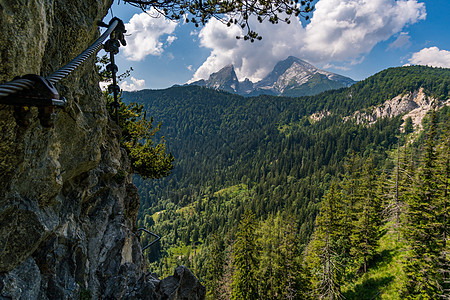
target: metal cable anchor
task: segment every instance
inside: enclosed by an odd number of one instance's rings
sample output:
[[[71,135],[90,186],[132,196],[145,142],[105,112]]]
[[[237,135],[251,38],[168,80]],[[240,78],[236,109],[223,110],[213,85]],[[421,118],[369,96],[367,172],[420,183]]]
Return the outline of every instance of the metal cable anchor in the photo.
[[[38,107],[39,115],[38,115],[40,122],[43,127],[53,127],[56,115],[55,112],[55,107],[64,108],[66,104],[66,99],[60,97],[56,89],[50,81],[41,76],[33,74],[29,74],[14,79],[28,80],[32,83],[32,87],[29,89],[22,90],[6,97],[0,97],[0,104],[13,105],[15,110],[14,116],[18,125],[24,127],[30,125],[31,114],[30,107]]]
[[[66,103],[65,99],[60,97],[53,85],[57,83],[63,78],[67,76],[85,61],[89,57],[95,53],[103,46],[103,42],[109,35],[114,36],[125,45],[124,35],[125,29],[124,22],[117,18],[113,18],[109,25],[99,22],[108,28],[93,44],[67,64],[61,68],[45,78],[33,74],[15,78],[14,80],[0,84],[0,104],[13,105],[15,110],[14,115],[17,121],[20,126],[29,126],[32,115],[30,110],[30,106],[37,106],[39,110],[39,117],[42,125],[46,127],[52,127],[55,115],[54,110],[55,107],[64,107]],[[118,31],[113,33],[114,29],[119,26]],[[37,103],[29,103],[37,99]]]
[[[109,25],[99,21],[98,25],[102,27],[106,27],[110,26],[113,22],[117,22],[117,25],[110,35],[110,39],[105,42],[104,46],[104,50],[110,54],[110,63],[106,67],[107,71],[111,72],[112,76],[112,83],[108,87],[108,93],[113,94],[114,98],[114,102],[111,104],[115,111],[116,123],[119,124],[119,110],[120,106],[118,100],[118,96],[120,93],[120,88],[117,82],[117,76],[118,68],[115,63],[115,59],[114,55],[118,54],[120,45],[126,46],[126,42],[124,36],[125,31],[126,33],[124,22],[116,17],[111,20]]]

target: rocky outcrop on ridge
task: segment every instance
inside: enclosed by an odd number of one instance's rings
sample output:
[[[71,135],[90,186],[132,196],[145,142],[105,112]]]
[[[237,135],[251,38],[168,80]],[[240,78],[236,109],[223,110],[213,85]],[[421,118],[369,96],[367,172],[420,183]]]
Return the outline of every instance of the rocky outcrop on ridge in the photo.
[[[58,84],[57,89],[68,101],[67,108],[58,111],[53,129],[42,127],[39,122],[37,108],[31,108],[31,121],[28,127],[21,127],[15,122],[13,106],[0,105],[0,299],[203,299],[206,292],[189,270],[181,266],[174,276],[161,280],[147,271],[135,224],[139,203],[136,187],[131,183],[130,166],[126,154],[119,146],[120,129],[108,117],[105,100],[101,96],[93,57]],[[26,0],[22,1],[0,0],[0,83],[12,80],[15,76],[32,73],[47,76],[87,48],[98,36],[96,22],[104,17],[113,0],[90,0],[81,2],[70,0]]]
[[[363,123],[367,123],[370,125],[376,122],[378,119],[387,117],[392,118],[403,114],[402,120],[406,120],[410,116],[416,130],[422,130],[422,121],[428,111],[434,107],[439,108],[446,105],[450,105],[450,99],[443,101],[438,101],[435,99],[426,95],[423,88],[420,88],[419,90],[402,94],[395,97],[374,108],[369,112],[364,112],[356,111],[352,117],[345,117],[344,120],[345,121],[351,118],[355,119],[358,124]]]

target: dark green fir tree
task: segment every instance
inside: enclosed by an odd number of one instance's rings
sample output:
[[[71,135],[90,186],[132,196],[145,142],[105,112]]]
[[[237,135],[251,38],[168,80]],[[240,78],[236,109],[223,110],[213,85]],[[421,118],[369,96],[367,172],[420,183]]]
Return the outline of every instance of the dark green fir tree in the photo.
[[[236,240],[234,244],[232,255],[232,260],[234,271],[232,278],[232,300],[249,300],[258,299],[258,283],[257,279],[258,261],[258,255],[256,231],[256,221],[254,213],[250,210],[246,210],[243,215],[236,234]]]
[[[449,219],[450,215],[450,136],[450,122],[443,122],[443,130],[437,149],[437,182],[438,186],[437,193],[439,211],[438,220],[441,225],[440,228],[440,234],[442,242],[441,248],[439,252],[438,258],[439,290],[440,288],[439,297],[442,299],[450,299],[450,225]],[[447,120],[450,119],[450,114],[447,115]]]
[[[356,206],[356,215],[357,217],[354,223],[351,239],[352,239],[352,253],[354,258],[361,267],[361,272],[366,273],[368,269],[368,261],[374,254],[379,241],[381,226],[381,203],[380,198],[377,194],[376,174],[372,156],[365,161],[361,176],[361,181],[359,189],[359,200]]]
[[[343,267],[342,260],[343,248],[339,246],[338,242],[341,238],[343,220],[342,215],[343,209],[337,185],[333,182],[329,191],[322,201],[320,212],[316,220],[316,227],[313,239],[308,248],[307,253],[307,262],[312,274],[313,292],[315,298],[322,299],[342,299],[341,286],[343,282]]]
[[[442,280],[442,274],[439,274],[439,257],[443,246],[442,233],[442,222],[438,219],[441,214],[440,210],[437,174],[437,156],[436,147],[437,125],[437,114],[433,111],[424,147],[421,167],[417,170],[417,175],[407,197],[407,206],[405,222],[405,237],[409,246],[409,251],[405,261],[404,270],[407,278],[404,285],[403,296],[408,299],[438,299],[438,295],[442,292],[439,284]]]
[[[207,272],[206,277],[207,299],[221,299],[221,294],[220,287],[222,279],[224,272],[225,256],[224,251],[224,243],[220,235],[216,233],[210,236],[209,245],[209,250],[207,258],[206,267]]]

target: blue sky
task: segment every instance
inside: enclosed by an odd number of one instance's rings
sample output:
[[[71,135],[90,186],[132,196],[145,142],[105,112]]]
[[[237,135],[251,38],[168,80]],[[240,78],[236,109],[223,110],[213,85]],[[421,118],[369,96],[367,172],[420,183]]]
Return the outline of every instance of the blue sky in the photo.
[[[450,0],[319,0],[309,23],[303,25],[300,20],[293,20],[289,25],[282,23],[275,25],[269,23],[255,24],[252,28],[263,36],[263,40],[252,43],[234,38],[240,34],[240,28],[229,28],[214,19],[203,27],[196,28],[191,24],[176,23],[162,18],[154,18],[134,7],[123,3],[115,3],[105,21],[108,22],[111,15],[121,18],[126,24],[128,46],[122,48],[116,60],[121,72],[129,68],[134,68],[131,77],[121,83],[121,88],[126,90],[167,88],[175,84],[183,84],[191,80],[206,78],[226,65],[233,64],[240,80],[248,78],[255,82],[271,71],[275,64],[291,55],[307,61],[320,68],[350,77],[355,80],[362,80],[384,69],[409,64],[422,64],[450,68]]]

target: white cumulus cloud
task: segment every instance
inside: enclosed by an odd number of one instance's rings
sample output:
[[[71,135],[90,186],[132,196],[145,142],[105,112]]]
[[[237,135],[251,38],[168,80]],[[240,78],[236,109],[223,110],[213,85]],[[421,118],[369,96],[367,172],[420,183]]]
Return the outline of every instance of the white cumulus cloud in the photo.
[[[409,59],[409,63],[417,65],[424,65],[436,67],[450,68],[450,51],[445,50],[441,50],[437,47],[431,47],[429,48],[425,48],[413,54],[411,58]]]
[[[210,57],[197,69],[191,81],[206,78],[212,73],[229,64],[234,64],[238,76],[241,80],[247,77],[254,81],[260,79],[273,69],[274,65],[279,61],[292,55],[318,65],[329,65],[333,62],[346,62],[352,64],[358,64],[364,59],[364,55],[370,52],[377,43],[384,41],[396,34],[401,33],[403,28],[426,18],[425,5],[415,0],[319,0],[315,6],[315,10],[310,23],[304,28],[300,21],[291,17],[291,24],[281,23],[277,25],[273,25],[268,22],[261,24],[255,22],[251,24],[253,29],[263,36],[263,40],[252,43],[236,40],[236,35],[243,35],[242,30],[236,26],[229,28],[215,19],[211,19],[199,33],[201,46],[211,49]],[[402,37],[403,42],[407,42],[406,37]]]
[[[162,16],[158,17],[153,17],[157,15],[156,11],[151,10],[145,13],[135,14],[125,26],[127,31],[126,35],[127,45],[123,50],[126,59],[134,61],[139,61],[144,59],[148,55],[155,55],[157,56],[162,54],[164,50],[164,45],[162,36],[172,34],[177,26],[177,23],[166,19]],[[170,36],[166,38],[168,45],[176,39],[174,36]]]
[[[339,0],[320,0],[316,5],[316,10],[310,24],[306,26],[307,37],[304,49],[310,60],[320,62],[334,60],[334,61],[353,60],[364,54],[369,53],[376,44],[389,38],[403,29],[407,25],[426,18],[425,5],[414,0],[349,0],[345,1]]]
[[[169,45],[173,43],[177,38],[177,37],[172,35],[167,37],[167,42]]]
[[[292,24],[281,23],[277,25],[273,25],[267,22],[258,25],[256,29],[259,34],[264,38],[260,41],[251,42],[236,39],[236,36],[242,36],[244,33],[240,27],[236,26],[228,27],[215,19],[211,19],[205,27],[200,31],[199,36],[201,46],[211,49],[211,54],[203,64],[197,69],[192,80],[197,80],[203,78],[208,78],[209,74],[217,71],[228,64],[233,64],[238,77],[241,79],[248,78],[254,81],[261,79],[270,71],[276,63],[290,55],[296,55],[300,57],[300,50],[304,36],[304,31],[300,21],[292,20]]]
[[[133,91],[143,89],[145,86],[145,80],[143,79],[137,79],[132,76],[130,78],[131,82],[130,83],[126,80],[124,81],[119,85],[122,90],[127,91]]]

